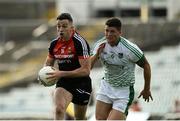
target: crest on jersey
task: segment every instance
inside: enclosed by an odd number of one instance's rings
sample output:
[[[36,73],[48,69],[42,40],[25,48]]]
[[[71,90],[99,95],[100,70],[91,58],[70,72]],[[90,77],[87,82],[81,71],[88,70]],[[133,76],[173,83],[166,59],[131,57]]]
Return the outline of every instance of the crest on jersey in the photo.
[[[62,53],[60,54],[64,54],[65,52],[65,47],[62,47],[60,52]]]
[[[121,58],[123,58],[123,53],[118,53],[118,57]]]
[[[70,47],[68,47],[68,54],[71,54],[72,52],[72,48]]]

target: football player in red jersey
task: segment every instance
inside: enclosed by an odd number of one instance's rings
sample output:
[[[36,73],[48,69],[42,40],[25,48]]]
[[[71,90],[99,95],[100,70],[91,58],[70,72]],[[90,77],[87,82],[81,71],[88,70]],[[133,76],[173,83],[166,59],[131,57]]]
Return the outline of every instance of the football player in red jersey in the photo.
[[[55,114],[54,119],[56,120],[60,120],[64,119],[64,116],[67,108],[70,102],[74,102],[75,119],[80,120],[81,120],[85,119],[87,107],[91,93],[92,89],[91,80],[89,76],[90,72],[90,48],[87,42],[81,35],[76,32],[74,27],[73,24],[73,20],[70,14],[68,13],[61,13],[57,18],[57,29],[58,37],[55,39],[51,41],[49,48],[49,53],[47,57],[45,62],[45,66],[54,66],[55,59],[57,61],[59,68],[59,70],[57,70],[53,73],[47,73],[49,74],[49,78],[56,80],[58,80],[56,84],[56,89],[55,89],[53,97],[55,102]]]

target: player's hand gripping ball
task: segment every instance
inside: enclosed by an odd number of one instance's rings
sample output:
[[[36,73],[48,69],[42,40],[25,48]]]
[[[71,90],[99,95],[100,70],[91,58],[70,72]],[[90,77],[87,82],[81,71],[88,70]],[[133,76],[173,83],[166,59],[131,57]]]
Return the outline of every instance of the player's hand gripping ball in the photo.
[[[56,71],[54,70],[56,69],[51,66],[46,66],[42,68],[39,70],[38,76],[38,80],[45,86],[51,86],[55,84],[57,80],[56,80],[46,79],[50,76],[46,74],[49,73]]]

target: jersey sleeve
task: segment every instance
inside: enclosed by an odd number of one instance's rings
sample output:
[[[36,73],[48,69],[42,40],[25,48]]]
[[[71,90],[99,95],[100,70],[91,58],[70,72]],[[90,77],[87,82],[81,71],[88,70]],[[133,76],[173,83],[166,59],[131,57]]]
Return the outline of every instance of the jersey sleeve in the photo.
[[[89,45],[85,39],[83,38],[78,34],[77,34],[73,37],[75,37],[77,41],[75,41],[75,46],[77,55],[79,59],[84,59],[89,57],[90,55],[90,49]]]
[[[48,55],[50,58],[54,58],[54,55],[53,50],[57,41],[58,40],[55,40],[51,42],[48,49],[49,51]]]
[[[138,46],[132,43],[131,44],[129,47],[129,51],[128,56],[131,61],[136,63],[138,61],[145,56],[144,55],[143,53]]]

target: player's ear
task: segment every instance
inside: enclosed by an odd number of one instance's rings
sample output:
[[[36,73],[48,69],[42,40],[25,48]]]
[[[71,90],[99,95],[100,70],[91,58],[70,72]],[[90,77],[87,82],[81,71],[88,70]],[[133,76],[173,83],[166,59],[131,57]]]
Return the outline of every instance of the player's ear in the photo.
[[[118,30],[119,34],[122,35],[122,31],[120,30]]]
[[[123,34],[121,30],[120,35],[122,35]]]

